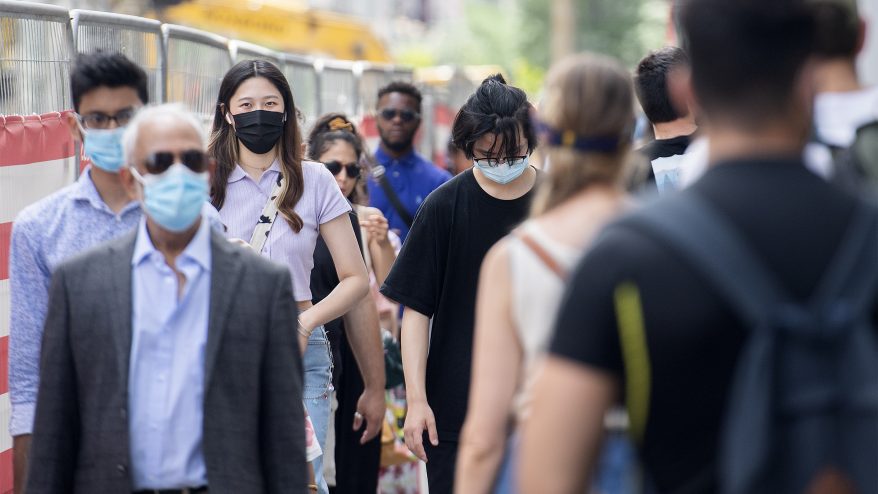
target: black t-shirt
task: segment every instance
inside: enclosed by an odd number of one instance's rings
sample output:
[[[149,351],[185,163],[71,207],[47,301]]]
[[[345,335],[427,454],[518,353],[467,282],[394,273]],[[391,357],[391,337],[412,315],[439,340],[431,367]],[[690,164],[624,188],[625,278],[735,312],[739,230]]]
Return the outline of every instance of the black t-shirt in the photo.
[[[657,139],[642,146],[638,151],[645,155],[651,162],[659,158],[669,157],[684,154],[691,141],[691,135],[684,135],[668,139]]]
[[[534,190],[515,200],[500,200],[489,195],[478,184],[471,169],[458,175],[431,193],[418,210],[413,226],[381,291],[386,296],[425,315],[433,317],[429,353],[426,371],[426,393],[437,422],[437,431],[441,440],[456,441],[465,416],[470,378],[475,299],[480,267],[484,256],[493,245],[526,218]]]
[[[648,174],[643,186],[655,187],[657,179],[656,174],[656,161],[663,158],[674,160],[679,160],[687,149],[691,142],[691,135],[685,135],[667,139],[657,139],[641,147],[638,151],[646,157],[650,163]],[[671,163],[670,160],[665,168],[673,167],[676,163]]]
[[[635,232],[614,230],[600,240],[574,271],[557,319],[556,334],[550,348],[551,353],[625,377],[613,301],[613,289],[622,281],[633,281],[640,291],[652,377],[649,415],[641,454],[648,471],[660,492],[673,492],[715,464],[721,420],[734,366],[747,333],[727,303],[687,263],[685,258],[660,243]],[[755,160],[720,164],[712,167],[698,183],[679,193],[696,194],[710,203],[731,223],[793,297],[803,300],[813,291],[841,240],[856,206],[855,200],[806,170],[799,161]],[[701,492],[715,492],[712,487]]]
[[[332,292],[340,282],[331,254],[322,236],[318,236],[314,252],[314,266],[311,272],[310,285],[312,296],[312,303],[317,304]],[[333,380],[334,385],[338,386],[338,376],[343,372],[340,348],[342,343],[343,334],[345,330],[342,317],[324,324],[332,351],[334,365]],[[355,211],[351,211],[349,215],[361,252],[362,250],[362,241],[359,221]]]

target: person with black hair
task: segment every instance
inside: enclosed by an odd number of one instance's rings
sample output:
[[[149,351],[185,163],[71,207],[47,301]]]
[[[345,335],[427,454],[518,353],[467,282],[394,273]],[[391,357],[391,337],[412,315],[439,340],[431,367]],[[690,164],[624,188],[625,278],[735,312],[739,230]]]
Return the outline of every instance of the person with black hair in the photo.
[[[305,403],[321,447],[325,449],[330,407],[332,357],[324,325],[353,309],[368,292],[368,277],[348,215],[352,208],[339,189],[331,173],[322,164],[304,160],[302,141],[293,94],[286,78],[277,66],[265,60],[245,60],[234,65],[223,78],[217,98],[208,152],[217,160],[216,173],[212,176],[211,198],[228,228],[228,237],[246,240],[262,255],[287,266],[292,276],[295,298],[299,312],[297,331],[305,369]],[[318,236],[322,237],[332,253],[339,282],[335,289],[317,304],[313,304],[309,278],[315,261],[313,256]],[[313,461],[318,492],[325,494],[329,491],[322,475],[322,457]]]
[[[374,157],[382,168],[368,180],[370,205],[380,210],[387,219],[391,228],[404,241],[411,227],[411,221],[424,199],[434,190],[450,178],[450,174],[436,166],[429,160],[414,151],[414,140],[421,121],[422,94],[414,85],[401,81],[395,81],[379,89],[376,110],[376,122],[380,137],[380,143]]]
[[[12,410],[9,433],[14,437],[14,477],[16,494],[23,489],[38,388],[41,340],[47,309],[49,282],[53,272],[61,262],[82,251],[132,230],[141,218],[141,206],[129,197],[120,180],[119,171],[125,163],[120,136],[139,108],[148,103],[147,76],[141,68],[120,53],[99,53],[78,56],[71,70],[70,85],[74,109],[64,115],[73,140],[83,145],[83,153],[91,163],[76,182],[25,208],[15,219],[11,239],[10,266],[10,292],[11,308],[9,362],[9,387]]]
[[[364,185],[369,159],[364,140],[348,117],[340,113],[328,113],[317,120],[307,138],[308,156],[321,163],[333,174],[340,189],[354,207],[350,215],[370,276],[370,287],[373,291],[342,317],[325,324],[333,351],[334,366],[333,370],[334,396],[338,404],[334,417],[334,427],[328,431],[334,438],[335,485],[330,484],[330,491],[340,494],[377,491],[381,444],[379,436],[385,417],[385,382],[384,359],[378,308],[372,294],[377,295],[376,283],[382,283],[396,256],[387,222],[378,210],[365,205],[367,198]],[[314,253],[315,266],[311,273],[312,300],[316,305],[331,292],[339,282],[331,252],[322,238],[318,238]],[[396,319],[395,309],[390,318]]]
[[[850,243],[876,213],[863,202],[807,171],[802,156],[810,132],[814,87],[809,59],[815,39],[815,22],[803,0],[692,0],[682,4],[681,22],[688,44],[694,97],[708,123],[710,166],[698,182],[608,227],[570,276],[545,364],[534,386],[533,409],[523,434],[520,479],[522,492],[560,493],[584,492],[602,442],[604,413],[621,399],[628,406],[631,434],[638,445],[647,478],[657,492],[713,493],[718,492],[875,492],[876,484],[852,484],[864,471],[848,467],[859,461],[873,474],[878,457],[872,445],[852,454],[840,434],[800,436],[787,426],[827,425],[825,415],[849,409],[846,401],[826,401],[819,391],[828,378],[834,399],[842,399],[856,377],[845,370],[845,386],[821,371],[790,373],[788,356],[803,345],[816,350],[812,355],[840,365],[833,335],[851,334],[820,318],[810,330],[789,315],[813,309],[806,303],[827,291],[823,281],[834,258],[841,253],[866,253],[846,265],[872,261],[874,229],[865,242]],[[750,314],[740,308],[741,295],[770,291],[769,277],[789,302],[773,309],[765,326],[749,324]],[[826,303],[859,321],[875,322],[874,292],[864,292],[857,309],[838,297]],[[779,410],[773,398],[799,396],[796,381],[808,383],[819,373],[821,378],[806,399]],[[856,408],[857,416],[868,422],[861,436],[875,437],[874,406]],[[743,389],[748,375],[765,384],[768,393],[740,394]],[[791,475],[789,459],[813,454],[820,457]],[[845,429],[851,415],[829,416],[828,431]],[[761,353],[753,344],[761,334],[773,338],[770,350]],[[743,422],[747,410],[758,410],[759,419]],[[765,363],[764,372],[752,372],[754,360]],[[876,270],[864,267],[858,274],[874,277]],[[874,352],[874,345],[862,345],[862,352]],[[735,243],[735,256],[726,255]]]
[[[458,175],[432,193],[420,207],[409,235],[381,291],[385,296],[404,305],[401,339],[408,408],[404,430],[406,445],[420,459],[426,461],[430,493],[452,493],[459,436],[467,407],[472,351],[475,299],[479,268],[488,249],[527,216],[538,171],[527,163],[537,141],[530,119],[531,106],[523,90],[507,84],[501,75],[495,75],[484,80],[459,111],[451,128],[454,141],[474,163],[474,167]]]
[[[856,0],[808,0],[815,18],[817,31],[814,53],[815,64],[814,75],[817,94],[814,107],[814,125],[815,141],[831,150],[848,149],[854,142],[859,128],[878,122],[878,86],[869,87],[862,84],[858,76],[856,60],[864,45],[866,29],[865,21],[859,17]],[[831,153],[820,152],[820,147],[811,147],[809,156],[813,169],[823,175],[833,177],[846,170],[837,170],[830,157]],[[864,174],[873,183],[878,183],[878,157],[868,157],[869,165],[857,171]]]
[[[683,77],[683,72],[688,69],[689,61],[685,51],[677,47],[666,47],[649,54],[639,62],[634,77],[635,93],[647,118],[654,128],[655,140],[638,149],[652,163],[645,185],[657,187],[659,192],[678,189],[679,183],[681,158],[690,142],[691,136],[697,129],[693,112],[689,109],[682,113],[671,99],[670,87],[674,79]]]

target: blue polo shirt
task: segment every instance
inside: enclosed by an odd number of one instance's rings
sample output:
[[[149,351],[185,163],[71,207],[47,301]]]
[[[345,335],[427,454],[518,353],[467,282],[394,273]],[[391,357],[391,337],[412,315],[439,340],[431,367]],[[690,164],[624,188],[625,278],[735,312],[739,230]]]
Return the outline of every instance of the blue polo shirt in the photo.
[[[413,151],[398,159],[394,159],[389,156],[379,147],[375,154],[375,158],[385,169],[385,175],[402,203],[413,217],[424,200],[430,193],[451,178],[450,173],[439,168],[429,161]],[[380,210],[388,220],[389,228],[397,232],[403,242],[408,234],[409,228],[400,217],[378,183],[370,177],[367,183],[371,206]]]

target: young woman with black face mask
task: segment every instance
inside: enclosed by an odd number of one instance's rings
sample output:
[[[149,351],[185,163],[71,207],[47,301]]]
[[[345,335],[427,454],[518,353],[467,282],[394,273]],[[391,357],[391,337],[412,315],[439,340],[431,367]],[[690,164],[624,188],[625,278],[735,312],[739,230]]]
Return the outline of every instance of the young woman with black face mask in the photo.
[[[236,64],[225,76],[221,85],[214,118],[209,151],[218,163],[211,191],[213,205],[218,209],[230,237],[243,239],[264,256],[288,266],[292,275],[294,295],[300,311],[298,332],[305,366],[304,400],[316,431],[318,442],[324,447],[330,411],[329,394],[331,386],[331,355],[323,324],[344,315],[365,296],[368,290],[368,276],[348,214],[352,208],[339,189],[332,175],[322,164],[302,160],[303,147],[292,92],[282,72],[268,61],[249,60]],[[332,254],[340,282],[330,295],[314,306],[311,302],[310,279],[314,250],[318,235],[322,236]],[[322,477],[322,459],[314,461],[318,492],[328,492]]]

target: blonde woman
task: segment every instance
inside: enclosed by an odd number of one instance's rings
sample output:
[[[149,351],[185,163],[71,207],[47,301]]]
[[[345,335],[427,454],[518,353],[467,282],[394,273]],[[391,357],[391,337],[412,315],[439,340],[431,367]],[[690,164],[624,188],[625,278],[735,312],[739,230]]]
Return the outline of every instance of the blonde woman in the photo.
[[[541,142],[550,164],[534,203],[531,218],[491,248],[482,265],[477,298],[473,365],[468,411],[461,438],[460,454],[456,471],[456,493],[514,492],[513,468],[501,468],[505,453],[509,448],[514,462],[514,443],[509,434],[527,415],[530,393],[529,384],[549,336],[554,315],[560,302],[566,274],[603,225],[625,208],[628,201],[620,183],[634,121],[631,78],[615,60],[600,55],[584,54],[563,60],[549,73],[540,115]]]

